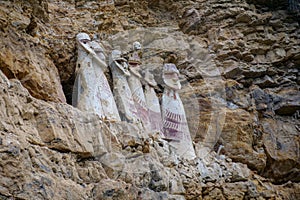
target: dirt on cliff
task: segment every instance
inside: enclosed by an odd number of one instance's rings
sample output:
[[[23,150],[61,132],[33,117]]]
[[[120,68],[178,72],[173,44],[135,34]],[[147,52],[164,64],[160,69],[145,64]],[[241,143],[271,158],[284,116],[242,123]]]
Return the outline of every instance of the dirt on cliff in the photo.
[[[296,1],[269,1],[225,0],[193,1],[171,0],[165,1],[87,0],[1,0],[0,5],[0,131],[0,199],[300,199],[300,179],[300,47],[299,6]],[[139,40],[143,47],[143,69],[150,69],[159,85],[155,89],[159,97],[162,92],[161,67],[165,59],[171,59],[178,67],[183,88],[180,93],[186,111],[189,127],[198,159],[192,162],[176,157],[168,143],[152,138],[139,138],[140,128],[125,122],[103,122],[97,115],[82,112],[70,105],[75,76],[74,72],[77,56],[75,37],[78,32],[85,32],[103,45],[107,57],[113,49],[118,48],[125,52],[129,51],[134,41]],[[111,81],[111,74],[107,72],[107,78]]]

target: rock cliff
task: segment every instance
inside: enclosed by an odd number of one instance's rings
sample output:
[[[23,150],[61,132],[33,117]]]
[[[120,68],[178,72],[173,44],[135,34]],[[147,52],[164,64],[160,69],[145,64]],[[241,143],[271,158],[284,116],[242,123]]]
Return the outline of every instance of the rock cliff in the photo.
[[[299,6],[296,1],[199,0],[193,1],[169,0],[165,1],[85,0],[1,0],[0,5],[0,141],[0,199],[300,199],[300,91],[300,47]],[[152,71],[158,84],[156,91],[160,96],[162,92],[161,68],[164,59],[168,58],[175,62],[181,74],[180,79],[183,86],[180,95],[184,104],[192,137],[198,158],[191,161],[178,157],[169,143],[156,137],[140,137],[143,131],[137,126],[124,122],[102,121],[96,114],[83,112],[70,106],[76,58],[75,36],[79,32],[85,32],[104,45],[107,56],[115,47],[128,52],[133,41],[139,40],[143,46],[143,67]],[[107,78],[111,80],[111,74],[107,72]]]

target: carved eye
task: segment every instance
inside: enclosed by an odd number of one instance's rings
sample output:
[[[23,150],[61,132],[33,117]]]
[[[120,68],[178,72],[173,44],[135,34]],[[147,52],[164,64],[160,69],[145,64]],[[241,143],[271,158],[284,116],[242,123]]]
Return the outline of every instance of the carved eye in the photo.
[[[86,39],[83,39],[79,41],[83,43],[85,44],[89,42],[91,40]]]

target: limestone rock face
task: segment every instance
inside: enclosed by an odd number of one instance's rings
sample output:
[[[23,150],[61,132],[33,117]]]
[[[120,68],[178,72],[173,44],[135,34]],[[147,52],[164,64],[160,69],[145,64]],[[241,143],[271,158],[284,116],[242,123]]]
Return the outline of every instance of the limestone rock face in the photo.
[[[10,82],[10,86],[3,89],[2,94],[1,106],[3,110],[7,110],[8,112],[2,114],[1,126],[4,131],[11,133],[21,134],[24,133],[24,137],[30,142],[41,145],[49,144],[49,148],[64,152],[75,152],[84,156],[90,156],[93,154],[101,154],[105,152],[105,144],[107,144],[101,135],[101,129],[106,130],[107,137],[110,137],[108,128],[102,123],[96,115],[92,114],[86,114],[84,118],[80,119],[80,112],[68,105],[62,104],[47,103],[33,98],[17,79]],[[96,150],[99,147],[104,148]],[[89,132],[89,134],[84,133]]]
[[[8,81],[2,71],[0,83],[1,87],[1,109],[7,112],[1,112],[1,165],[1,177],[6,177],[1,180],[1,195],[7,196],[13,196],[17,198],[30,199],[33,195],[36,196],[34,191],[40,191],[37,197],[41,199],[58,198],[67,198],[70,194],[70,198],[78,199],[83,198],[88,198],[84,188],[75,182],[79,181],[99,180],[106,176],[101,166],[94,162],[83,163],[83,165],[90,165],[90,167],[76,164],[74,161],[88,157],[100,155],[110,151],[110,143],[104,140],[111,138],[112,136],[105,125],[101,123],[96,115],[85,115],[85,118],[78,117],[80,112],[68,105],[63,104],[49,103],[33,98],[18,80],[14,80]],[[96,170],[97,173],[89,174],[88,170]],[[79,193],[74,191],[82,191]]]
[[[281,1],[272,2],[268,1],[251,1],[251,3],[259,3],[257,7],[248,5],[246,0],[242,2],[232,1],[211,1],[200,3],[199,7],[187,6],[184,10],[182,17],[178,23],[182,31],[190,35],[202,36],[210,52],[214,56],[216,65],[224,69],[219,72],[227,79],[225,84],[226,98],[226,116],[219,142],[225,146],[224,153],[229,156],[235,161],[245,163],[251,168],[270,178],[276,177],[277,181],[284,182],[283,177],[299,170],[299,158],[298,149],[293,147],[299,145],[297,138],[299,134],[298,115],[300,95],[299,91],[297,63],[299,62],[294,46],[299,46],[298,32],[295,28],[300,26],[296,21],[288,23],[294,16],[286,15],[282,18],[278,17],[287,11],[281,10],[284,6]],[[208,95],[199,98],[205,112],[211,111],[213,107]],[[273,6],[274,11],[258,12],[262,6]],[[286,159],[290,160],[285,163],[292,163],[284,167],[279,162]],[[206,122],[210,115],[200,115],[202,120]],[[204,84],[198,83],[198,88],[205,89]],[[202,139],[205,134],[199,134],[197,141]],[[288,166],[293,166],[292,173]],[[284,119],[280,116],[291,116]],[[277,25],[280,20],[282,26]],[[296,179],[298,176],[291,175]],[[283,138],[278,136],[279,132]],[[277,142],[279,147],[275,148]],[[268,7],[262,8],[268,10]]]
[[[300,199],[299,172],[300,168],[299,149],[300,116],[299,71],[300,58],[299,35],[299,20],[295,1],[226,0],[192,1],[170,0],[166,1],[80,0],[14,0],[0,2],[0,178],[0,199],[195,199]],[[163,83],[160,72],[164,63],[172,61],[181,73],[179,79],[182,85],[179,95],[183,103],[197,158],[189,160],[179,157],[173,147],[168,142],[154,135],[148,137],[140,126],[125,122],[102,121],[96,114],[83,112],[69,105],[75,78],[76,47],[75,36],[80,32],[86,32],[93,39],[101,42],[108,56],[114,48],[127,52],[134,41],[140,41],[144,48],[141,68],[149,70],[158,84],[154,89],[161,101]],[[105,73],[111,85],[112,78],[110,73]]]
[[[299,138],[299,130],[296,129],[297,125],[290,125],[294,121],[286,122],[279,122],[272,119],[265,119],[262,123],[263,129],[265,133],[263,139],[266,152],[268,159],[269,165],[265,172],[268,176],[273,178],[280,182],[285,182],[286,180],[290,180],[298,182],[300,177],[299,176],[299,144],[298,146]]]
[[[262,171],[266,167],[267,157],[261,145],[259,144],[255,144],[257,139],[254,137],[257,137],[252,127],[255,126],[255,120],[254,116],[249,113],[242,110],[237,110],[233,111],[229,110],[226,113],[226,118],[221,137],[221,140],[227,155],[228,155],[235,161],[243,163],[246,163],[249,167],[258,171]],[[252,147],[255,146],[255,148]]]
[[[60,77],[58,75],[58,71],[50,56],[48,50],[44,47],[48,44],[43,43],[40,38],[31,36],[30,34],[37,26],[36,18],[39,17],[41,21],[47,21],[46,7],[47,3],[43,2],[39,4],[34,1],[25,2],[19,1],[12,6],[10,2],[1,2],[1,29],[3,30],[0,35],[1,39],[0,68],[6,74],[8,78],[18,78],[22,83],[34,97],[45,100],[60,102],[65,102],[66,100],[62,89]]]

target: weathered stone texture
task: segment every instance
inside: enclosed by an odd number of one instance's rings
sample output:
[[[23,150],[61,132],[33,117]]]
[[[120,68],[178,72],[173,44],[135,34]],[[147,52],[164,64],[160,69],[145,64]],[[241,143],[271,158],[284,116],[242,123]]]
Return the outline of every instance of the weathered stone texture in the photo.
[[[209,0],[187,1],[175,0],[161,1],[61,0],[0,1],[0,178],[0,199],[300,199],[299,186],[300,155],[299,150],[300,114],[299,73],[300,55],[299,20],[288,9],[283,1],[249,1]],[[123,122],[102,122],[96,114],[82,112],[64,102],[70,102],[73,83],[76,58],[75,36],[79,32],[85,32],[102,42],[107,55],[116,47],[128,52],[133,41],[139,40],[144,47],[142,67],[150,70],[158,84],[155,90],[160,98],[163,84],[160,73],[164,60],[172,60],[178,67],[183,88],[180,95],[185,107],[190,130],[198,158],[190,162],[177,156],[168,142],[155,137],[140,137],[143,133],[141,127]],[[278,9],[270,7],[270,2],[276,3]]]

